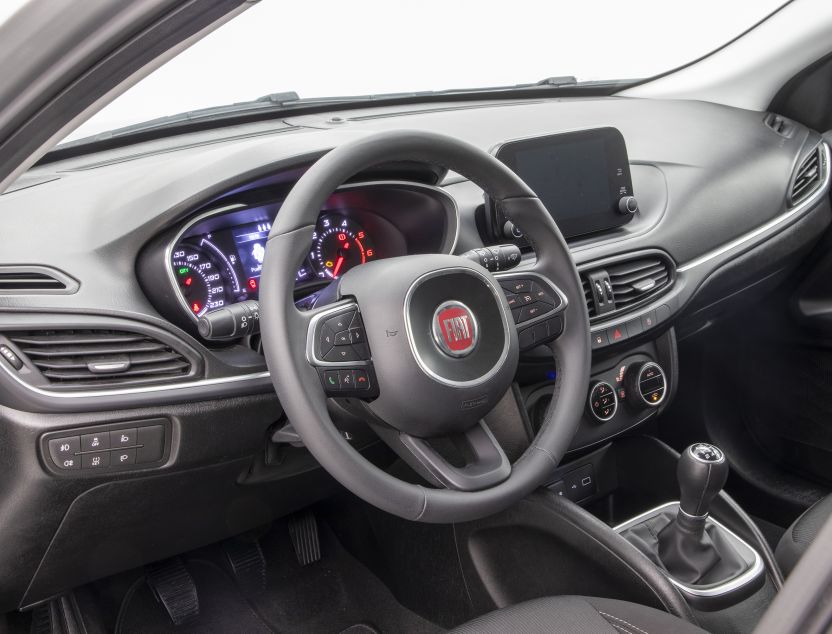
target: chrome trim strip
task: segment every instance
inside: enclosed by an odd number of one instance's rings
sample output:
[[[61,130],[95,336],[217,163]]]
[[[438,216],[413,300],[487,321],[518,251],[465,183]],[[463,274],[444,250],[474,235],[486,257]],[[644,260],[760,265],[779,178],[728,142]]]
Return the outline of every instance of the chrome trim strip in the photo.
[[[500,286],[493,284],[487,275],[471,268],[463,267],[448,267],[425,273],[413,281],[405,296],[403,314],[406,334],[411,351],[419,367],[426,375],[440,383],[454,387],[466,387],[480,385],[496,374],[507,359],[510,347],[510,333],[509,328],[515,325],[508,323],[507,311],[503,307],[505,296]],[[499,358],[489,370],[478,378],[466,381],[455,381],[444,377],[434,372],[422,359],[415,345],[413,337],[413,328],[410,318],[410,303],[414,291],[422,282],[433,277],[444,275],[454,270],[481,278],[497,300],[500,310],[500,316],[504,331],[504,345]]]
[[[62,392],[43,389],[29,384],[16,374],[4,363],[0,363],[0,367],[16,382],[28,390],[45,397],[64,399],[83,398],[99,398],[111,396],[121,396],[172,391],[177,390],[190,390],[203,387],[263,379],[269,379],[271,374],[267,371],[248,374],[170,384],[164,384],[129,388],[87,391]]]
[[[677,272],[684,272],[693,269],[750,241],[814,206],[828,192],[830,180],[830,148],[826,142],[822,142],[822,156],[821,167],[823,174],[823,183],[811,195],[789,210],[749,232],[677,268]]]
[[[738,589],[757,578],[765,569],[762,559],[758,552],[739,536],[712,517],[709,517],[710,521],[739,541],[754,553],[754,561],[747,571],[737,577],[722,584],[704,588],[690,585],[677,581],[664,571],[670,582],[685,593],[696,597],[711,598],[730,593]],[[643,513],[613,528],[614,532],[619,533],[662,511],[672,508],[678,508],[679,502],[668,502]]]

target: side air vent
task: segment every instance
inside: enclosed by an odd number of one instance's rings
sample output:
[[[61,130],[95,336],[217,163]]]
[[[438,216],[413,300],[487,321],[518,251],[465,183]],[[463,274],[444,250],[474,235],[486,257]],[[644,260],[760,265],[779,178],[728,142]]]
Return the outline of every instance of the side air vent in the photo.
[[[192,370],[192,363],[181,353],[168,344],[145,334],[118,330],[80,329],[55,329],[10,332],[6,335],[52,385],[70,387],[77,386],[101,388],[142,384],[163,381],[167,382],[189,376]]]
[[[795,128],[793,123],[785,117],[774,113],[770,113],[763,119],[766,126],[779,135],[788,138],[792,136]]]
[[[795,205],[807,197],[817,189],[821,182],[822,156],[822,151],[819,145],[801,162],[797,169],[789,194],[790,204]]]
[[[662,252],[648,252],[623,258],[617,258],[582,267],[581,276],[588,311],[591,321],[607,318],[637,309],[667,291],[673,283],[675,276],[675,268],[671,259]]]
[[[50,294],[61,294],[74,293],[78,287],[77,282],[63,273],[48,267],[34,265],[30,266],[0,266],[0,295]]]

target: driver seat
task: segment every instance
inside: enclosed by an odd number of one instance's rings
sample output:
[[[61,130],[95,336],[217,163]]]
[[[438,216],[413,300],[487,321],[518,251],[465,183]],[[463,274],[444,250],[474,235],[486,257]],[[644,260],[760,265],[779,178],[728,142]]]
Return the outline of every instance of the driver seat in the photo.
[[[569,596],[539,598],[514,605],[486,614],[452,630],[451,634],[504,634],[508,632],[519,634],[702,634],[704,630],[679,618],[652,608],[629,602],[591,597]]]

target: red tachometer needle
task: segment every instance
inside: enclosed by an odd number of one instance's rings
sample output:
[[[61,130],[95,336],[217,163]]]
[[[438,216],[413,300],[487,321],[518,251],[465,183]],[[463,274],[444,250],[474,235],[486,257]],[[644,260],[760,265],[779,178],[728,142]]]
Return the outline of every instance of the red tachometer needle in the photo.
[[[339,272],[341,267],[343,264],[345,258],[343,256],[339,256],[337,260],[333,269],[333,278],[337,278]]]

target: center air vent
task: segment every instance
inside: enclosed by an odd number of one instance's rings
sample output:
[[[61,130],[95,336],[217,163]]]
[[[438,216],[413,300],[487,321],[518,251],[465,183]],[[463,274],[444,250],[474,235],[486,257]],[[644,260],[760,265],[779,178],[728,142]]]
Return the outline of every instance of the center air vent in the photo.
[[[76,330],[56,329],[11,332],[6,335],[52,385],[57,386],[119,387],[185,378],[191,374],[193,365],[184,355],[166,343],[145,334],[118,330],[80,329]]]
[[[790,203],[794,205],[807,197],[817,189],[821,182],[822,165],[823,157],[821,146],[818,146],[801,162],[796,172],[789,194]]]
[[[674,279],[675,269],[669,257],[660,252],[651,252],[643,254],[635,254],[626,258],[619,258],[582,267],[580,273],[588,311],[591,320],[597,320],[633,310],[646,304],[669,289]]]

